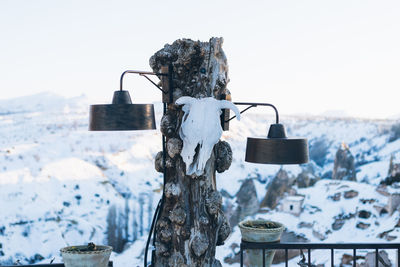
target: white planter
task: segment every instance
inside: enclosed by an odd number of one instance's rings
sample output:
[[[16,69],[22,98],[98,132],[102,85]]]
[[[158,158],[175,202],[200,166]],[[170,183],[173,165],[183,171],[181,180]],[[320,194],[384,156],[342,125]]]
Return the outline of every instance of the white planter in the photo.
[[[247,220],[239,223],[239,227],[241,231],[242,236],[242,240],[248,242],[276,242],[280,240],[280,237],[285,227],[280,223],[271,221],[261,220]],[[250,266],[253,267],[263,267],[262,250],[260,249],[250,249],[245,251],[248,255]],[[265,255],[265,266],[268,267],[271,265],[273,258],[275,254],[275,250],[266,250]],[[270,228],[256,227],[261,225],[272,225],[276,227]]]
[[[112,246],[96,246],[97,249],[93,251],[79,251],[79,250],[87,248],[87,246],[72,246],[66,247],[60,250],[63,260],[65,267],[108,267],[109,260],[112,250]]]

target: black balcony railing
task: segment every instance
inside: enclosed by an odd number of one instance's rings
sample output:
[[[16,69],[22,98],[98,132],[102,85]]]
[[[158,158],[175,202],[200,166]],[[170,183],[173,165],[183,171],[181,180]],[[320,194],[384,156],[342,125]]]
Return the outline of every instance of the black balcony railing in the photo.
[[[25,265],[18,265],[6,266],[0,265],[2,267],[23,267],[21,266],[26,267],[64,267],[66,266],[62,263],[55,263],[53,264],[41,264]],[[108,265],[108,267],[113,267],[113,262],[110,261]]]
[[[258,249],[262,250],[263,259],[265,258],[265,254],[268,249],[285,250],[285,266],[288,267],[288,250],[290,249],[307,250],[307,262],[304,263],[309,267],[313,266],[312,263],[312,250],[330,250],[331,266],[332,267],[334,266],[334,250],[342,249],[351,250],[353,251],[353,266],[356,266],[357,254],[357,250],[362,249],[368,249],[375,250],[375,266],[378,267],[378,263],[382,262],[379,255],[379,249],[393,249],[397,250],[397,259],[400,260],[400,243],[282,243],[278,242],[272,243],[264,243],[248,242],[242,241],[240,245],[240,266],[243,267],[243,258],[244,250],[249,249]],[[263,260],[263,266],[265,267],[265,260]]]

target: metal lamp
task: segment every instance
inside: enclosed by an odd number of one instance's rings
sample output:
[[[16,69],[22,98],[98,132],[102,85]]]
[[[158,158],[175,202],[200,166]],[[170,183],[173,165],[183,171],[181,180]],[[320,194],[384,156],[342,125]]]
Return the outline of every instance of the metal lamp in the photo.
[[[256,138],[248,137],[247,140],[245,161],[254,163],[271,164],[300,164],[308,162],[308,150],[307,139],[299,138],[287,138],[283,124],[271,124],[267,138]]]
[[[163,73],[158,73],[139,71],[129,70],[122,73],[120,80],[120,90],[114,92],[112,104],[90,105],[89,124],[89,131],[113,131],[136,130],[152,130],[156,129],[154,106],[153,104],[132,104],[132,102],[128,91],[123,90],[123,79],[125,74],[130,73],[138,74],[146,78],[165,94],[169,94],[145,75],[155,75],[164,77],[168,77],[168,69],[163,67]]]
[[[128,91],[121,90],[119,91],[115,91],[113,97],[112,104],[90,105],[89,126],[89,131],[113,131],[136,130],[156,130],[154,106],[153,104],[132,104],[132,102]]]
[[[268,164],[300,164],[308,162],[308,144],[307,139],[301,138],[287,138],[285,129],[283,125],[279,123],[279,116],[276,107],[271,104],[265,103],[248,103],[236,102],[235,105],[248,105],[250,106],[241,112],[242,113],[252,107],[261,106],[271,106],[275,111],[276,119],[276,123],[271,125],[268,134],[267,138],[259,138],[247,137],[245,162]]]

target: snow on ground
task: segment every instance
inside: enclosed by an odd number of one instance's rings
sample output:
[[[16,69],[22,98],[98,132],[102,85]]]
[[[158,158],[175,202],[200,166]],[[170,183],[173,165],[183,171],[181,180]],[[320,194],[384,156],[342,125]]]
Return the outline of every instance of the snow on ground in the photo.
[[[107,219],[111,206],[116,205],[120,213],[127,208],[130,212],[126,221],[129,225],[128,243],[123,253],[113,253],[112,258],[117,266],[142,266],[143,251],[149,225],[162,188],[162,176],[154,170],[154,157],[161,148],[161,136],[159,131],[118,132],[88,132],[88,101],[84,96],[68,99],[46,93],[0,102],[0,264],[8,264],[19,260],[23,263],[36,262],[48,263],[53,257],[60,262],[59,249],[70,244],[82,244],[92,241],[99,244],[107,242]],[[399,218],[399,213],[380,215],[372,206],[386,204],[387,198],[377,193],[374,188],[387,174],[391,154],[400,162],[400,140],[388,143],[388,130],[394,121],[373,121],[353,119],[336,119],[293,117],[282,116],[281,121],[286,127],[289,136],[303,136],[308,138],[310,146],[310,155],[318,155],[311,164],[318,176],[328,176],[333,167],[335,153],[343,141],[348,145],[357,162],[357,181],[363,183],[347,182],[338,183],[330,180],[322,180],[313,187],[297,190],[305,196],[304,211],[299,218],[276,210],[256,216],[282,221],[288,229],[304,236],[313,241],[320,241],[319,237],[324,236],[324,242],[372,241],[381,242],[385,241],[376,235],[389,229]],[[266,136],[269,124],[274,121],[274,117],[250,112],[243,114],[241,122],[231,121],[230,130],[223,133],[222,139],[229,142],[234,154],[231,169],[221,174],[217,174],[217,187],[233,197],[239,189],[242,181],[247,178],[254,178],[258,199],[262,200],[269,182],[281,167],[292,176],[299,174],[305,166],[280,166],[253,164],[244,162],[246,138]],[[238,252],[237,248],[232,249],[230,245],[240,242],[240,233],[236,227],[225,245],[217,248],[217,256],[222,262],[227,255]],[[340,230],[332,230],[332,224],[336,216],[351,215]],[[344,199],[343,193],[352,189],[360,193],[356,198]],[[370,211],[372,215],[367,219],[358,218],[355,214],[362,209]],[[161,119],[161,104],[156,104],[156,121]],[[396,237],[395,242],[399,242],[399,227],[389,233]],[[311,228],[298,228],[301,221],[313,224]],[[340,201],[333,201],[330,197],[338,192],[342,195]],[[359,222],[371,225],[366,229],[355,228]],[[359,202],[364,198],[375,200],[373,204]]]
[[[393,242],[400,242],[400,228],[395,226],[400,222],[400,214],[397,210],[393,215],[387,213],[381,214],[376,210],[374,206],[385,206],[388,200],[387,197],[377,192],[375,186],[364,183],[360,183],[347,181],[338,181],[325,179],[318,182],[313,187],[297,189],[297,193],[305,196],[304,209],[300,216],[282,212],[279,207],[265,214],[258,214],[247,219],[262,219],[282,222],[288,231],[304,236],[311,242],[342,243],[340,242],[375,243],[387,242],[380,234],[389,231],[389,235],[396,241]],[[233,230],[232,234],[223,247],[218,247],[217,252],[218,258],[222,261],[227,255],[231,257],[238,252],[235,244],[240,244],[241,236],[237,225]],[[330,253],[319,252],[314,255],[314,264],[324,264],[329,263],[330,258]],[[343,219],[343,224],[339,229],[335,230],[333,226],[335,219]],[[336,251],[335,262],[340,262],[343,251]],[[357,192],[356,196],[349,197],[346,193],[352,191]],[[361,211],[369,213],[368,218],[362,218]],[[294,266],[296,261],[299,261],[299,257],[296,257],[289,266]],[[334,200],[333,195],[340,195],[340,200]],[[358,227],[360,223],[367,225],[365,229]],[[392,260],[396,254],[391,251]],[[361,250],[359,255],[366,254]],[[309,225],[307,228],[303,225]]]
[[[144,199],[139,195],[147,192],[152,210],[159,195],[152,191],[160,189],[162,178],[151,166],[153,157],[161,148],[161,142],[157,133],[153,131],[148,134],[143,132],[88,132],[88,103],[85,97],[66,99],[49,94],[40,94],[25,98],[21,98],[8,102],[2,101],[0,120],[0,185],[1,189],[0,200],[1,213],[0,222],[0,263],[12,263],[18,260],[27,263],[57,256],[59,248],[72,244],[84,244],[90,241],[101,244],[106,242],[107,216],[111,205],[125,206],[124,194],[131,194],[131,200]],[[142,215],[145,225],[141,235],[145,236],[151,216],[147,211]]]

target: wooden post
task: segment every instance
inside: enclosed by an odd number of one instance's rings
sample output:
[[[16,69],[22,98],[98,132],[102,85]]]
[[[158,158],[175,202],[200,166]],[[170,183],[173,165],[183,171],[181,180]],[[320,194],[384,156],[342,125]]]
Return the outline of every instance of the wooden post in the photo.
[[[152,266],[158,267],[175,266],[183,267],[202,266],[218,267],[222,265],[215,257],[216,245],[222,245],[230,232],[230,227],[221,209],[222,199],[216,187],[216,171],[222,172],[229,168],[232,158],[232,150],[227,142],[220,142],[215,145],[210,158],[207,162],[204,175],[198,176],[186,176],[185,165],[180,155],[182,147],[182,141],[178,134],[183,112],[180,107],[174,104],[177,99],[182,96],[189,96],[198,98],[209,97],[220,99],[222,95],[229,95],[229,91],[225,88],[228,82],[228,67],[226,58],[222,48],[223,38],[211,38],[209,42],[194,41],[187,39],[177,40],[173,44],[165,46],[151,57],[150,64],[154,72],[166,71],[162,66],[170,66],[173,76],[173,89],[172,102],[168,106],[166,112],[161,121],[161,132],[166,138],[166,172],[164,190],[164,203],[155,227],[155,252],[152,259]],[[163,170],[162,152],[159,152],[156,157],[155,167],[159,171]]]

